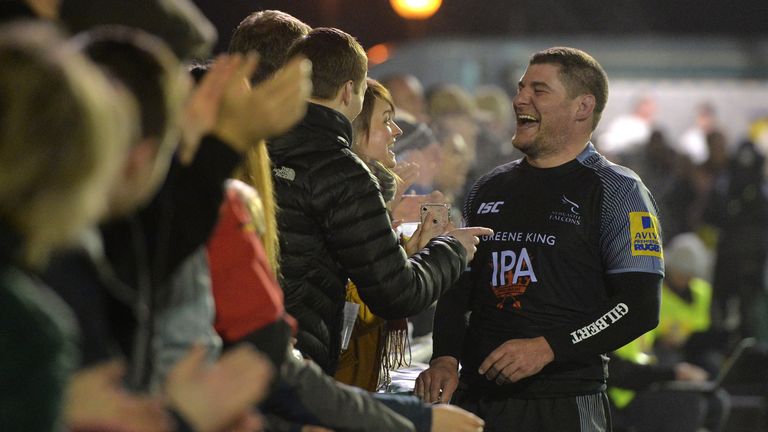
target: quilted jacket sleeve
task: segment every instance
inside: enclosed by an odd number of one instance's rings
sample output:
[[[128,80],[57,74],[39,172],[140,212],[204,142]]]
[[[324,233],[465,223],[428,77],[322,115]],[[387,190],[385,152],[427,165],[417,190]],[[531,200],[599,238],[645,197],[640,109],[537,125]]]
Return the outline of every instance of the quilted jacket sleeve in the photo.
[[[431,425],[431,409],[428,405],[410,402],[408,398],[396,403],[385,403],[373,394],[360,389],[339,383],[325,373],[314,363],[296,359],[289,354],[280,370],[277,388],[270,395],[268,400],[261,407],[265,413],[279,416],[296,423],[323,425],[337,431],[356,432],[386,432],[390,431],[421,432],[424,428],[416,429],[411,421],[416,420],[421,424]],[[290,431],[290,428],[272,425],[277,431]]]
[[[352,156],[335,162],[335,173],[323,173],[334,181],[322,182],[322,187],[314,191],[315,196],[324,197],[316,201],[317,205],[326,207],[318,211],[325,216],[323,222],[328,249],[357,286],[361,297],[375,314],[386,319],[404,318],[424,310],[438,299],[443,292],[456,282],[464,268],[466,252],[458,241],[449,237],[438,237],[429,242],[425,249],[408,259],[394,232],[382,197],[372,176],[359,160]]]

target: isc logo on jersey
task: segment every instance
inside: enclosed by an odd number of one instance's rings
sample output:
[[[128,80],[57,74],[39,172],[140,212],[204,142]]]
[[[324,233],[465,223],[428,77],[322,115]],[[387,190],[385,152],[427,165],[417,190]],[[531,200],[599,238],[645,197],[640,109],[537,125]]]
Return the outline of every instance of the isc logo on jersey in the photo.
[[[659,258],[663,257],[661,245],[661,241],[658,230],[658,221],[656,217],[648,212],[629,212],[631,240],[631,254],[634,256],[651,256]]]
[[[497,202],[493,202],[481,203],[477,212],[477,214],[499,213],[499,207],[503,205],[505,201],[499,201]]]

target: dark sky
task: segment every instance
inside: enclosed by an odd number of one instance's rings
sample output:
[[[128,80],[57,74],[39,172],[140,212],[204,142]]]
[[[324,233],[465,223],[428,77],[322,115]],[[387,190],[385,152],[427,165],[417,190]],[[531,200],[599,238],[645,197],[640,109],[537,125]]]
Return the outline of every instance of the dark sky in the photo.
[[[768,35],[768,1],[743,0],[739,1],[687,0],[443,0],[443,5],[436,15],[426,22],[407,23],[394,13],[388,0],[194,0],[218,28],[220,35],[219,51],[226,46],[232,31],[241,19],[253,11],[263,9],[279,9],[298,17],[312,26],[331,26],[338,27],[357,37],[366,48],[380,42],[405,40],[416,37],[446,35],[493,36],[533,36],[545,34],[661,34],[761,36]]]

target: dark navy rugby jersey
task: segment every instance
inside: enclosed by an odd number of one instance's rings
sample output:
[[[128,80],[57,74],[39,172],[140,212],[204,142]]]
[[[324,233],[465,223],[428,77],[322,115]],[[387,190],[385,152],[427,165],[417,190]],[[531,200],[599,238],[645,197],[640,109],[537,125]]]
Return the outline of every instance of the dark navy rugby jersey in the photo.
[[[544,169],[532,167],[523,159],[503,165],[478,180],[465,205],[467,225],[493,228],[495,235],[483,238],[469,270],[471,318],[462,356],[463,373],[472,374],[489,353],[508,339],[537,337],[558,329],[571,329],[608,307],[609,292],[604,279],[606,274],[628,272],[645,272],[663,275],[663,256],[656,204],[647,189],[633,171],[608,161],[590,145],[576,159],[559,167]],[[519,386],[526,386],[538,381],[536,393],[559,393],[564,389],[547,389],[543,381],[591,381],[585,386],[576,384],[574,391],[587,390],[605,381],[603,358],[597,354],[581,363],[551,363],[538,375],[522,381]],[[590,336],[574,332],[573,339]],[[613,314],[624,313],[619,307]]]

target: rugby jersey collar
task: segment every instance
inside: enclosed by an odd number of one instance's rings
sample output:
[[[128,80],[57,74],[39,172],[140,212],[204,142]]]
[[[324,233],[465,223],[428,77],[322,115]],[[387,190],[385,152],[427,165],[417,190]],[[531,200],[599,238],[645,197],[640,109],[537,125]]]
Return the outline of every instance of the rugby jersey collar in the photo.
[[[523,158],[520,165],[523,169],[536,175],[549,176],[559,176],[567,174],[582,167],[584,161],[597,153],[592,143],[588,141],[586,148],[574,159],[556,167],[546,168],[540,168],[532,166],[528,163],[527,158]]]

